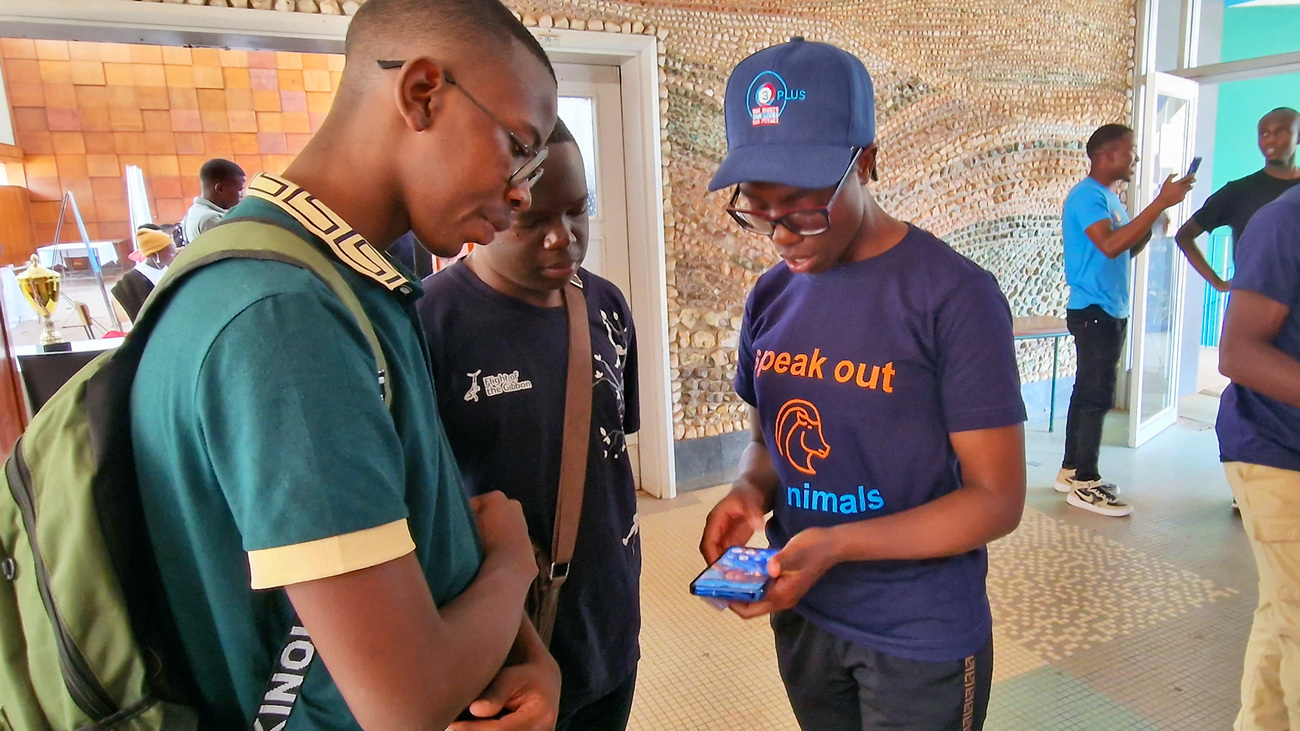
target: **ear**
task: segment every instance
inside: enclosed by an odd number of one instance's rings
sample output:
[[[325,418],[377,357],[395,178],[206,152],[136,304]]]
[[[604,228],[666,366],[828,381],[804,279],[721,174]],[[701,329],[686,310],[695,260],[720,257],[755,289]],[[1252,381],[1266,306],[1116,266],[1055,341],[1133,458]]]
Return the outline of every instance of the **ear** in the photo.
[[[449,86],[444,71],[439,63],[427,57],[422,57],[408,61],[398,72],[398,82],[394,90],[399,111],[408,128],[417,132],[423,131],[432,125],[435,116],[442,103],[442,96]]]
[[[875,143],[863,149],[858,158],[858,166],[857,175],[860,183],[865,185],[870,181],[875,181],[879,179],[877,171],[878,165],[878,157],[879,149],[877,144]]]

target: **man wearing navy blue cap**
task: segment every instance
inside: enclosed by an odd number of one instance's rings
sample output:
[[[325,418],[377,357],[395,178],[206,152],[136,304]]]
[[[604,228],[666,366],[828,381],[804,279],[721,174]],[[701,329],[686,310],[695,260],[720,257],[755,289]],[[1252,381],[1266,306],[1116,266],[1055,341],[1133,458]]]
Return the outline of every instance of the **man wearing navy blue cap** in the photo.
[[[771,614],[780,671],[797,718],[804,729],[899,729],[963,731],[982,728],[992,676],[991,617],[986,593],[987,543],[1014,530],[1022,515],[1025,487],[1023,420],[1010,310],[993,277],[927,232],[888,216],[868,190],[877,166],[872,80],[859,59],[836,47],[797,38],[742,60],[728,82],[725,110],[729,153],[711,184],[713,191],[734,186],[727,211],[743,229],[771,238],[781,261],[759,279],[746,304],[735,389],[751,406],[752,442],[745,451],[733,489],[710,513],[700,548],[707,562],[750,539],[770,510],[767,537],[780,552],[769,563],[772,582],[763,601],[730,607],[743,618]]]

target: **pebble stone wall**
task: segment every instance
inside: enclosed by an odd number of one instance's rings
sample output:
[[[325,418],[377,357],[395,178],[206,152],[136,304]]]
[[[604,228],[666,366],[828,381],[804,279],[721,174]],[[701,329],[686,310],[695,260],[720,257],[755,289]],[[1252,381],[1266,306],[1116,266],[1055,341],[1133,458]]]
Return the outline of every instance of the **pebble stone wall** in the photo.
[[[723,194],[707,194],[707,181],[726,151],[721,106],[728,71],[747,54],[797,35],[838,44],[860,56],[875,79],[882,167],[876,194],[889,212],[932,231],[996,275],[1016,315],[1064,315],[1065,295],[1058,214],[1067,190],[1087,173],[1081,142],[1101,123],[1129,120],[1136,21],[1134,0],[1042,0],[1030,3],[1007,0],[739,0],[724,3],[681,0],[508,0],[507,4],[530,26],[655,35],[660,48],[669,312],[676,440],[715,436],[745,429],[745,406],[730,389],[745,293],[775,260],[767,241],[738,231],[722,212]],[[285,12],[351,14],[360,6],[356,0],[167,0]],[[1051,346],[1042,340],[1017,344],[1024,382],[1044,381],[1051,373]],[[1067,358],[1062,372],[1071,373],[1074,364]]]

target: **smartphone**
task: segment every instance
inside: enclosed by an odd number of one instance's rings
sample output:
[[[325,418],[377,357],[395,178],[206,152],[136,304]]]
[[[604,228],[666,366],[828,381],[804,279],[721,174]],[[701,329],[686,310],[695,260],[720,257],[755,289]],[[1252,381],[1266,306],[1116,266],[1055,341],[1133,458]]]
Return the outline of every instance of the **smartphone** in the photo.
[[[1201,164],[1203,158],[1197,155],[1192,161],[1189,167],[1187,174],[1189,176],[1194,175],[1198,171]]]
[[[713,564],[704,570],[690,585],[691,593],[710,601],[714,606],[723,606],[729,601],[756,602],[763,598],[771,577],[767,570],[768,561],[777,554],[777,550],[736,546],[730,548]]]

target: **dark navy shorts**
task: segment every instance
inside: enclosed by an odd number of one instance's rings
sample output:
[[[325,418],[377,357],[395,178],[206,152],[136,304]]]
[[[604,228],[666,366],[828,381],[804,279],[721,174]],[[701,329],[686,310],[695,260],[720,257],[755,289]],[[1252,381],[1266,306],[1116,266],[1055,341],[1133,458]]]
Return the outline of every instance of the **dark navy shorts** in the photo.
[[[900,658],[843,640],[815,626],[794,611],[783,611],[772,616],[780,672],[798,723],[806,731],[978,731],[983,728],[992,681],[993,654],[992,639],[974,656],[953,662],[935,663]]]

